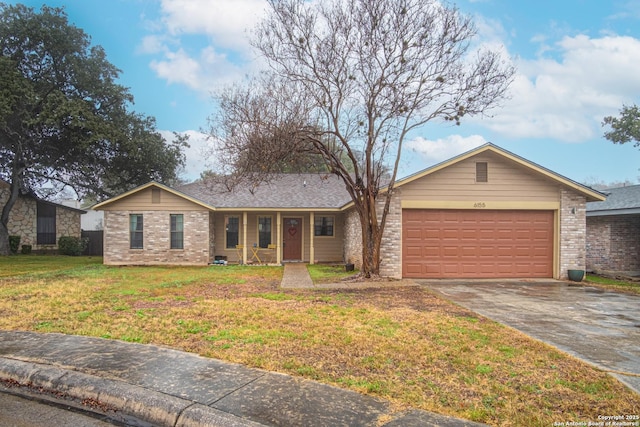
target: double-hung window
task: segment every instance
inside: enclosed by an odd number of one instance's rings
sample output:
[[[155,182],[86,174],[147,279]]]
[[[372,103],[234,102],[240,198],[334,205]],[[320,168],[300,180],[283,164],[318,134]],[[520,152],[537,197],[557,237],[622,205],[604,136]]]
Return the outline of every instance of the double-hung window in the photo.
[[[37,204],[37,244],[44,245],[56,245],[56,208],[54,205],[38,201]]]
[[[314,220],[314,236],[334,236],[334,216],[316,216]]]
[[[272,242],[271,223],[272,217],[258,217],[258,232],[259,248],[267,248]]]
[[[130,220],[130,249],[143,249],[143,214],[130,214],[129,218]]]
[[[225,221],[226,241],[226,249],[235,249],[239,242],[239,217],[235,216],[228,216]]]
[[[183,214],[170,214],[170,249],[184,249],[184,221]]]

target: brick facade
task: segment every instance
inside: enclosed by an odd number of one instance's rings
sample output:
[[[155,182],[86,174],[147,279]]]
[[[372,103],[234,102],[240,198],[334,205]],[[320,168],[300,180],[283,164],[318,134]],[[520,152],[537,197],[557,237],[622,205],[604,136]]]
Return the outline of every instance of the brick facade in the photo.
[[[345,262],[354,264],[356,269],[360,269],[362,265],[362,232],[359,217],[355,209],[351,209],[344,215],[344,239],[343,241]]]
[[[397,193],[392,199],[381,244],[381,258],[380,275],[386,277],[401,278],[402,272],[402,262],[401,235],[402,221],[401,198]],[[344,226],[345,230],[344,247],[345,261],[354,264],[356,268],[360,269],[362,265],[362,231],[358,214],[353,208],[345,216]],[[384,194],[377,202],[378,215],[381,214],[384,204]]]
[[[591,271],[610,272],[633,275],[640,273],[640,215],[621,215],[619,216],[599,216],[587,217],[586,268]]]
[[[184,211],[184,249],[170,249],[170,214],[174,212],[164,211],[144,211],[140,212],[118,211],[105,211],[104,264],[115,265],[206,265],[212,261],[210,246],[213,239],[209,226],[212,220],[208,211]],[[143,243],[144,249],[130,249],[129,220],[129,214],[143,214]]]
[[[560,223],[559,250],[559,278],[564,279],[568,278],[568,269],[574,269],[584,270],[586,267],[586,198],[572,191],[561,189]]]

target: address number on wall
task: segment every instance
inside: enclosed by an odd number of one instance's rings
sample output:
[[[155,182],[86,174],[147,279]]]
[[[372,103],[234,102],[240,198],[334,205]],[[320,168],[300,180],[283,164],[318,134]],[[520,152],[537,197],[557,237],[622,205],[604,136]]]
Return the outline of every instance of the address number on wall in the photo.
[[[484,202],[477,202],[475,203],[474,203],[473,207],[476,208],[486,208],[486,203]]]

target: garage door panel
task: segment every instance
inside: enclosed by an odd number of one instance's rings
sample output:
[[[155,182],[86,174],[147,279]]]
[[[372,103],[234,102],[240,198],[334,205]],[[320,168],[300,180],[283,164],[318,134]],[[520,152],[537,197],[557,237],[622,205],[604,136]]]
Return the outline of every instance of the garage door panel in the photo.
[[[403,276],[411,277],[553,277],[553,211],[487,211],[465,210],[403,210]]]

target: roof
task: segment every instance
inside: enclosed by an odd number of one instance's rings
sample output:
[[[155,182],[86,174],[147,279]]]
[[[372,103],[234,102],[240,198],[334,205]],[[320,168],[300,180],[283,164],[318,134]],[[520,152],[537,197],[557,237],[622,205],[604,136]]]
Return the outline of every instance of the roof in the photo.
[[[247,187],[237,187],[230,191],[222,184],[211,181],[198,181],[178,187],[180,191],[219,209],[231,209],[235,208],[250,209],[339,209],[351,200],[342,180],[334,174],[276,174],[267,182],[261,184],[252,190]]]
[[[224,184],[211,179],[198,181],[178,186],[174,189],[156,182],[151,182],[96,205],[92,208],[99,209],[110,204],[151,186],[156,186],[193,202],[211,210],[263,210],[267,209],[292,210],[343,210],[351,207],[353,203],[342,179],[335,175],[326,173],[315,174],[273,174],[271,179],[252,188],[245,186],[237,186],[230,191]],[[605,194],[599,192],[516,155],[493,144],[489,143],[397,181],[395,187],[401,186],[481,153],[489,151],[511,160],[563,186],[568,187],[585,196],[587,201],[602,201],[606,198]]]
[[[50,201],[43,199],[39,197],[33,192],[25,193],[20,190],[20,197],[27,197],[46,204],[65,209],[83,214],[88,212],[85,210]],[[0,187],[4,187],[8,189],[12,186],[6,181],[0,178]]]
[[[605,200],[606,195],[598,191],[570,179],[517,155],[506,150],[491,143],[487,143],[476,148],[461,154],[452,158],[411,175],[396,182],[395,187],[398,187],[423,177],[484,152],[493,152],[519,164],[564,186],[572,189],[585,196],[588,201],[600,201]]]
[[[606,201],[593,202],[587,203],[587,216],[621,215],[634,214],[640,214],[640,185],[629,186],[614,188],[603,190],[607,196]]]

